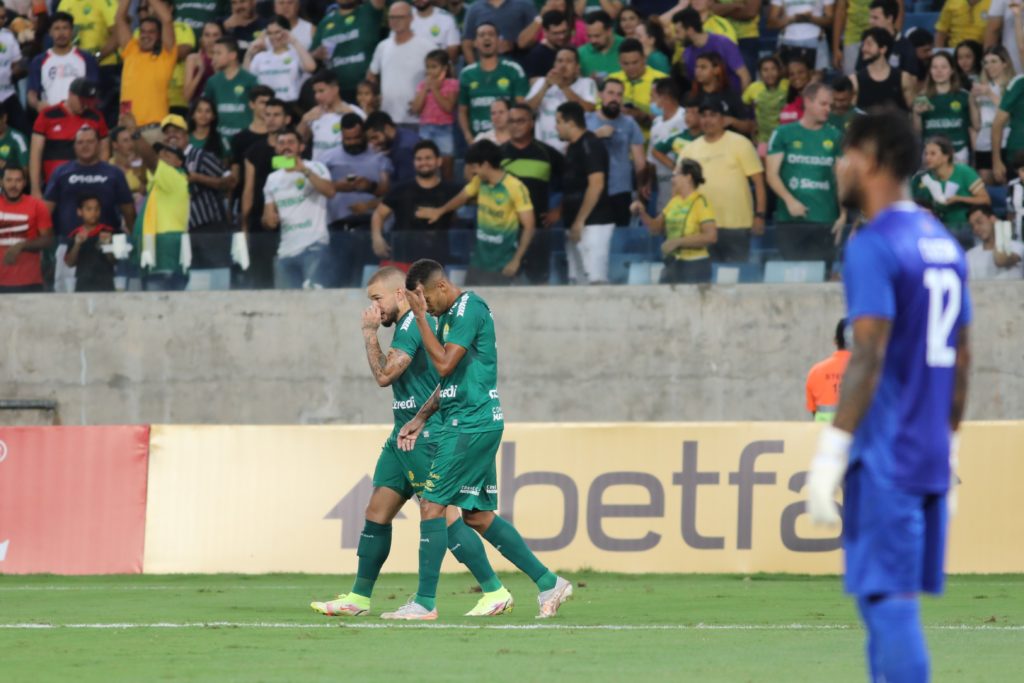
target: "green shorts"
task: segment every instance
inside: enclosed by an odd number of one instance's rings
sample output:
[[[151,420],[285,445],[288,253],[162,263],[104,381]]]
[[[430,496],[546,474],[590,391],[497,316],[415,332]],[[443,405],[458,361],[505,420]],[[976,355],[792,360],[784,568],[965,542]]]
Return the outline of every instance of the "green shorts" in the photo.
[[[463,433],[456,430],[446,431],[436,435],[436,451],[422,496],[424,500],[443,505],[450,505],[469,510],[497,510],[496,454],[501,443],[503,429],[480,433]]]
[[[422,493],[431,466],[436,446],[436,434],[433,439],[429,433],[425,432],[417,440],[415,448],[409,452],[400,450],[397,445],[396,433],[392,434],[383,447],[377,462],[373,477],[373,487],[387,487],[407,499]]]

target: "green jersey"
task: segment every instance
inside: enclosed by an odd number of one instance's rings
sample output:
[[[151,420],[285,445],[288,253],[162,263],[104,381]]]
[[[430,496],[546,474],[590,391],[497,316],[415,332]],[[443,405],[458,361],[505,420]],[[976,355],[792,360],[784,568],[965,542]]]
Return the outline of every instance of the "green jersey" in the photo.
[[[14,163],[24,169],[28,169],[29,165],[29,147],[24,135],[18,131],[12,128],[8,128],[7,132],[2,136],[0,136],[0,158],[3,162],[3,166]]]
[[[768,155],[783,154],[780,176],[783,182],[796,199],[807,207],[807,215],[799,220],[790,215],[784,202],[779,202],[776,208],[776,220],[783,223],[792,222],[825,223],[831,225],[838,217],[837,191],[833,166],[839,154],[842,132],[827,123],[817,131],[804,127],[799,121],[777,127],[769,142]]]
[[[1009,114],[1009,125],[1010,131],[1006,146],[1007,150],[1014,151],[1024,149],[1024,76],[1018,74],[1008,84],[999,105],[999,109]],[[1003,157],[1004,164],[1011,160]]]
[[[513,258],[517,249],[520,227],[519,214],[523,212],[533,212],[533,207],[527,187],[516,176],[506,173],[496,185],[484,184],[477,175],[464,189],[468,196],[477,198],[477,224],[476,239],[470,263],[473,267],[492,272],[500,272]]]
[[[452,306],[438,321],[438,337],[441,344],[453,343],[466,349],[465,355],[450,375],[441,378],[440,407],[444,429],[455,428],[464,433],[478,433],[504,429],[503,413],[497,390],[497,353],[493,316],[486,302],[473,292],[463,292]]]
[[[970,196],[974,188],[982,185],[982,180],[976,171],[968,165],[956,163],[949,178],[944,181],[937,177],[932,171],[919,173],[912,181],[912,192],[915,201],[928,207],[942,223],[951,228],[968,224],[968,214],[969,206],[961,202],[947,203],[948,198],[955,196]]]
[[[619,57],[619,47],[624,38],[617,34],[613,34],[613,43],[606,52],[599,52],[589,42],[578,48],[578,58],[582,76],[595,78],[602,81],[609,74],[620,70]]]
[[[409,311],[397,323],[391,347],[407,354],[412,360],[404,372],[392,382],[393,400],[392,406],[396,432],[415,416],[424,403],[429,399],[439,383],[439,377],[422,343],[422,338],[413,313]],[[440,419],[437,413],[428,420],[427,428],[439,426]],[[432,316],[427,315],[427,321],[432,329],[437,330],[437,320]]]
[[[677,161],[685,145],[697,138],[687,129],[654,145],[654,149],[667,155]]]
[[[469,107],[469,119],[471,132],[474,136],[492,129],[490,114],[490,106],[495,100],[502,99],[513,100],[519,97],[525,97],[530,88],[524,72],[517,63],[504,59],[499,59],[495,69],[488,71],[483,70],[478,62],[464,68],[460,74],[458,104]]]
[[[933,95],[928,98],[933,109],[921,114],[922,128],[924,139],[939,135],[945,136],[952,142],[954,150],[958,152],[967,148],[969,143],[968,131],[970,127],[969,98],[968,91],[958,90],[953,92]]]
[[[229,3],[224,0],[178,0],[174,4],[174,20],[182,22],[188,25],[195,31],[197,38],[200,36],[205,23],[218,21],[230,14]]]
[[[848,111],[842,114],[832,113],[829,116],[828,123],[844,133],[856,116],[864,114],[864,112],[852,106]]]
[[[358,83],[364,79],[374,51],[381,38],[382,12],[367,1],[348,14],[343,16],[336,5],[318,24],[311,47],[311,52],[322,46],[327,50],[329,68],[337,75],[342,91],[355,90]]]
[[[224,72],[219,72],[210,77],[205,86],[203,95],[212,99],[216,104],[218,119],[217,130],[226,142],[242,131],[248,128],[252,120],[252,114],[248,98],[250,89],[258,84],[257,78],[249,72],[240,68],[234,79],[228,80]]]

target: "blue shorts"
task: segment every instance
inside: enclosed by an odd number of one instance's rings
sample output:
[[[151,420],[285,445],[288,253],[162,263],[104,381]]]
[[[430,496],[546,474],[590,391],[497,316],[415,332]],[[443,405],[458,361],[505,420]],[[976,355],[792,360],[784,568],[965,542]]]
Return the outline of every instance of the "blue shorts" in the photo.
[[[941,593],[943,589],[947,520],[946,496],[942,494],[911,494],[883,484],[861,463],[855,463],[846,474],[844,491],[843,538],[845,561],[845,588],[848,593],[861,596],[916,593],[920,592]]]
[[[451,157],[454,153],[454,148],[453,125],[424,124],[420,124],[419,130],[419,134],[422,139],[431,140],[438,146],[441,156],[446,156]]]

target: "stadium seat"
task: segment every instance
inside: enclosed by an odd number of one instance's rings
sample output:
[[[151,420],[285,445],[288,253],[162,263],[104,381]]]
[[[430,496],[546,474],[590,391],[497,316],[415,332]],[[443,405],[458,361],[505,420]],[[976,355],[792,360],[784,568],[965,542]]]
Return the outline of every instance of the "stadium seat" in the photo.
[[[928,31],[934,33],[935,29],[935,25],[939,16],[939,12],[913,12],[906,15],[903,29],[905,35],[911,28],[920,28]]]
[[[1007,209],[1007,190],[1005,186],[1001,185],[986,185],[986,190],[990,198],[992,207],[995,213],[1002,219],[1006,219]]]
[[[802,283],[823,282],[825,278],[826,266],[825,261],[769,261],[766,265],[764,283]]]
[[[712,263],[712,282],[716,284],[759,283],[762,279],[762,268],[760,264],[756,263],[730,263],[726,264],[716,263]]]
[[[189,271],[189,280],[185,291],[200,291],[229,290],[231,287],[231,270],[228,268],[212,268],[210,269],[193,269]]]
[[[637,261],[629,264],[627,284],[632,285],[646,285],[658,283],[664,264],[660,262],[642,261]]]

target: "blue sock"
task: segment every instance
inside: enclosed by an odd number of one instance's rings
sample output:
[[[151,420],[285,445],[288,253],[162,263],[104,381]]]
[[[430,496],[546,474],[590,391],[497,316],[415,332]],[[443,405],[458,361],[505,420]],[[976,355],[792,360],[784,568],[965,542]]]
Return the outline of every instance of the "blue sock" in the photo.
[[[890,683],[926,683],[929,679],[929,658],[920,619],[919,604],[916,596],[885,595],[858,599],[869,633],[869,656],[871,660],[872,678]]]
[[[867,598],[859,595],[856,599],[858,609],[865,627],[866,633],[865,653],[868,667],[869,677],[869,681],[873,682],[879,680],[880,674],[877,647],[877,638],[872,637],[872,627],[869,621],[871,615]]]

